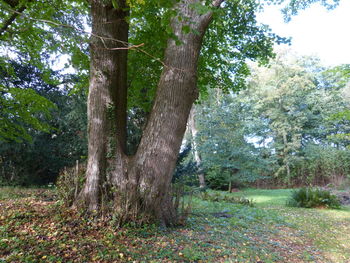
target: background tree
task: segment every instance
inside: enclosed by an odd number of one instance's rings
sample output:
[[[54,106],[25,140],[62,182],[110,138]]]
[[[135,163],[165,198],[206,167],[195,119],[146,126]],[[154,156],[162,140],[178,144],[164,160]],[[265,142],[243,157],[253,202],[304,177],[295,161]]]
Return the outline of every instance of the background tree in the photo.
[[[231,180],[239,186],[257,181],[258,185],[262,178],[271,185],[286,186],[296,186],[308,184],[322,185],[333,183],[338,185],[346,182],[347,178],[349,152],[347,148],[349,123],[344,116],[344,109],[349,108],[349,100],[347,96],[349,79],[336,77],[340,73],[335,69],[328,69],[320,65],[318,59],[313,57],[298,57],[287,51],[277,53],[276,59],[272,60],[268,68],[261,68],[256,65],[252,65],[252,73],[248,89],[243,90],[236,94],[224,93],[220,91],[211,92],[204,102],[199,105],[200,112],[196,119],[199,124],[198,144],[206,169],[209,186],[214,188],[227,189]],[[347,68],[344,64],[341,68]]]
[[[211,188],[226,189],[230,191],[234,188],[238,188],[262,178],[268,169],[267,163],[262,157],[258,149],[249,141],[249,137],[253,137],[252,123],[249,122],[250,116],[248,107],[239,101],[237,95],[229,94],[221,94],[218,90],[216,93],[212,93],[209,98],[201,105],[197,120],[199,124],[199,134],[196,140],[203,159],[203,165],[207,174],[207,180]]]
[[[29,141],[32,140],[27,130],[30,128],[43,131],[50,131],[50,126],[44,121],[50,118],[50,109],[54,108],[54,104],[40,95],[32,89],[24,89],[17,86],[18,82],[23,80],[18,79],[14,80],[13,75],[14,68],[7,68],[4,64],[0,64],[0,74],[1,78],[0,83],[0,141],[10,141],[8,140],[20,141],[24,139]],[[42,116],[40,121],[40,115]]]
[[[274,175],[286,183],[290,183],[292,178],[300,174],[295,168],[307,158],[307,154],[315,151],[303,151],[313,144],[324,145],[319,148],[321,152],[324,146],[342,145],[334,139],[334,135],[345,132],[348,128],[346,122],[337,121],[332,117],[336,113],[348,107],[349,101],[342,95],[347,87],[341,86],[330,77],[326,77],[325,69],[321,67],[315,59],[291,57],[281,52],[269,68],[255,69],[249,89],[241,94],[244,102],[251,105],[253,115],[266,125],[260,128],[266,133],[261,139],[268,141],[272,156],[275,156],[278,166]]]
[[[29,140],[23,140],[19,142],[18,134],[12,132],[12,137],[0,142],[0,157],[1,161],[0,180],[0,184],[11,185],[20,185],[24,186],[33,185],[41,185],[50,183],[54,183],[59,172],[63,167],[72,165],[75,161],[86,157],[86,96],[84,91],[68,95],[69,86],[77,80],[67,78],[64,82],[66,86],[58,86],[46,83],[42,80],[40,70],[32,66],[27,65],[23,66],[16,62],[12,61],[13,74],[9,75],[2,71],[1,78],[1,82],[7,87],[13,87],[25,94],[34,93],[39,99],[34,103],[39,103],[43,100],[50,105],[56,106],[44,110],[52,116],[48,119],[40,110],[33,117],[40,123],[44,123],[51,130],[43,131],[37,131],[24,122],[17,124]],[[24,111],[23,107],[25,105],[17,103],[18,107]],[[52,75],[58,75],[58,72],[52,72]],[[26,99],[30,99],[33,97],[27,96]]]
[[[206,187],[205,175],[203,169],[202,158],[200,152],[198,148],[197,140],[198,132],[198,124],[196,120],[197,119],[196,114],[196,107],[197,106],[193,105],[188,119],[188,126],[187,128],[191,136],[191,144],[192,152],[197,167],[199,186],[201,189],[205,189]]]

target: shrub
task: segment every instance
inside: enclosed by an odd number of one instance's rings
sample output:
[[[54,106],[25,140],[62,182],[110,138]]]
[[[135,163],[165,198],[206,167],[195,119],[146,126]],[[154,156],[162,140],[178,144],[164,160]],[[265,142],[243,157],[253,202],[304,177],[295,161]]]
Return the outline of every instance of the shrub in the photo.
[[[314,208],[318,208],[322,207],[327,208],[332,208],[336,209],[340,208],[341,204],[337,196],[332,194],[330,191],[316,188],[317,189],[309,188],[301,188],[301,189],[294,191],[290,199],[287,203],[287,205],[295,207]]]
[[[173,183],[192,187],[198,185],[198,179],[197,175],[198,169],[196,162],[194,162],[193,157],[190,153],[191,153],[191,145],[189,144],[185,146],[185,147],[179,154],[177,160],[176,167],[173,176],[172,181]]]
[[[64,168],[60,173],[56,183],[57,189],[57,193],[60,200],[64,201],[65,205],[70,206],[72,205],[77,195],[81,190],[85,179],[86,165],[87,164],[83,163],[77,166],[68,168]]]
[[[206,180],[210,189],[217,190],[228,191],[233,188],[243,188],[247,186],[248,182],[245,177],[240,174],[241,173],[234,175],[228,171],[217,167],[213,167],[215,168],[208,169],[206,173]]]
[[[254,206],[253,201],[244,197],[240,197],[229,195],[223,195],[219,193],[216,192],[212,193],[208,192],[204,192],[200,194],[200,198],[205,201],[216,202],[225,202],[229,203],[240,204],[248,206]]]

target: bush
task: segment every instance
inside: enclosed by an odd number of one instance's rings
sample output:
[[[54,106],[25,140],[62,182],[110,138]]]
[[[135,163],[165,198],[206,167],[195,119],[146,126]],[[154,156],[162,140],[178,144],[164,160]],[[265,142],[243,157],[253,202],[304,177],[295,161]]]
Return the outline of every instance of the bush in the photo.
[[[81,190],[85,180],[86,165],[87,164],[83,163],[77,166],[68,168],[64,168],[60,173],[56,183],[57,189],[57,193],[60,200],[64,201],[65,205],[70,206],[74,203],[73,202]]]
[[[239,189],[242,188],[247,187],[248,183],[248,180],[244,180],[247,179],[241,174],[232,175],[229,171],[216,167],[210,169],[208,169],[206,175],[206,180],[208,184],[209,188],[215,190],[230,191],[230,185],[232,190],[232,188],[237,188]]]
[[[214,193],[204,192],[200,194],[200,198],[205,201],[216,202],[225,202],[229,203],[240,204],[248,206],[254,206],[253,201],[244,197],[240,197],[229,195],[223,195],[219,193]]]
[[[301,188],[301,189],[294,191],[290,199],[286,204],[293,207],[316,208],[332,208],[336,209],[340,208],[341,204],[337,196],[332,194],[330,191],[320,189],[316,188],[317,189],[309,188]]]
[[[175,170],[173,175],[172,182],[173,183],[193,187],[198,185],[198,179],[197,175],[198,169],[196,162],[194,162],[193,157],[192,155],[191,157],[191,145],[187,144],[184,149],[180,152],[178,156]]]

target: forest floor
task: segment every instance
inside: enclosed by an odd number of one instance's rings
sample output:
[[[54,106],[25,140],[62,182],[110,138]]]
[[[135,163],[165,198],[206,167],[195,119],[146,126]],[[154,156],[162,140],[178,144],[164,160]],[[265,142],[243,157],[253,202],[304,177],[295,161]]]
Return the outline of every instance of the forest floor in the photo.
[[[254,200],[255,207],[219,202],[208,202],[194,197],[192,203],[193,209],[185,226],[168,229],[162,229],[153,225],[139,227],[127,226],[119,229],[115,227],[114,220],[98,220],[80,219],[75,212],[62,207],[59,202],[54,200],[54,190],[33,189],[0,188],[0,262],[248,262],[257,263],[280,262],[328,262],[341,263],[350,262],[350,208],[344,208],[337,210],[292,208],[284,206],[291,190],[248,190],[228,195],[244,196]]]

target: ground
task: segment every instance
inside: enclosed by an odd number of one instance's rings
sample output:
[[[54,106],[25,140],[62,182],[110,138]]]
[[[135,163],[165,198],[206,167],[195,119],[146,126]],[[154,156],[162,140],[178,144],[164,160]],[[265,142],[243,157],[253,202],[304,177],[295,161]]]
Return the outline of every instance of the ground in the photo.
[[[219,202],[210,202],[194,197],[192,203],[192,211],[185,226],[169,229],[162,229],[150,224],[139,229],[131,225],[118,229],[113,219],[95,221],[87,219],[82,221],[75,212],[62,207],[55,199],[54,190],[32,189],[0,188],[0,262],[250,262],[254,263],[283,262],[330,262],[341,263],[350,262],[350,209],[345,207],[339,210],[289,208],[284,205],[292,190],[248,190],[227,195],[245,196],[254,200],[255,207]]]

